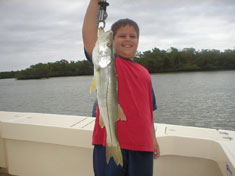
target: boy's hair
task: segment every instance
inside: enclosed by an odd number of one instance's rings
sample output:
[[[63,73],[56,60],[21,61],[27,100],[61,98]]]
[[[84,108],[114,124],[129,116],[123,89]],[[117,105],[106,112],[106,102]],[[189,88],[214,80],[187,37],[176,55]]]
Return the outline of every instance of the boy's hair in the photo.
[[[134,21],[130,19],[126,18],[127,19],[121,19],[117,21],[111,26],[111,30],[113,31],[113,36],[115,36],[117,32],[118,29],[127,25],[129,25],[133,26],[137,33],[137,38],[139,38],[139,29],[138,24]]]

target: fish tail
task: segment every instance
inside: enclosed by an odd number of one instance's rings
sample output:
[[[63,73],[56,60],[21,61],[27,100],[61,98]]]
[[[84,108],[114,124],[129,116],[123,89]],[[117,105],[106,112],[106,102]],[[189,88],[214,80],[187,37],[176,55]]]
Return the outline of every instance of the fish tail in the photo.
[[[121,166],[122,168],[123,166],[123,159],[121,150],[119,145],[115,146],[108,146],[107,144],[106,149],[106,160],[107,164],[108,164],[111,158],[112,157],[113,157],[116,164]]]

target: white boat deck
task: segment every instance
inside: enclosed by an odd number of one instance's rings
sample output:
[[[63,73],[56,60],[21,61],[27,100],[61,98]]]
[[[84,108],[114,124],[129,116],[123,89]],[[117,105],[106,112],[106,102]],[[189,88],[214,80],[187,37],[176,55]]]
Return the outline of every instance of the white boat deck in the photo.
[[[0,175],[2,175],[1,170],[12,175],[23,176],[53,176],[51,175],[61,176],[68,175],[66,176],[84,175],[89,176],[93,175],[92,164],[92,147],[91,143],[93,126],[94,128],[95,118],[88,117],[60,115],[32,113],[0,112]],[[191,127],[180,126],[164,124],[155,124],[157,130],[156,131],[161,151],[161,157],[154,162],[154,175],[165,176],[179,176],[199,176],[235,176],[235,131],[230,131]]]

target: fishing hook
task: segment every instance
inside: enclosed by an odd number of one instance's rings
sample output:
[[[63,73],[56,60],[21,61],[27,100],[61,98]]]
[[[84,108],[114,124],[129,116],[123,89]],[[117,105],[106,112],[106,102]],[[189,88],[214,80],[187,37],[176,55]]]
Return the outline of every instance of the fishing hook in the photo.
[[[97,15],[98,22],[97,23],[97,28],[100,28],[98,29],[103,28],[101,29],[105,28],[106,23],[105,22],[106,18],[107,20],[108,15],[106,11],[107,6],[109,6],[109,3],[105,1],[107,0],[100,0],[98,3],[98,4],[100,7],[99,11]]]

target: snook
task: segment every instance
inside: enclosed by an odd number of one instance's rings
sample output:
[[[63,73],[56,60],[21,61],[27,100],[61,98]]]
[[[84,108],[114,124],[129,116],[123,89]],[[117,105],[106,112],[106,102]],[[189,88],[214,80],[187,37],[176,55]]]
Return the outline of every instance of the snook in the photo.
[[[96,89],[100,115],[99,119],[99,123],[102,128],[105,126],[106,131],[107,135],[106,144],[106,161],[108,165],[111,157],[113,157],[117,165],[123,166],[123,160],[122,155],[116,133],[116,124],[117,120],[126,120],[125,114],[122,109],[118,103],[118,86],[115,68],[113,47],[112,43],[113,37],[113,33],[111,30],[106,32],[102,29],[98,29],[98,36],[96,44],[93,50],[92,57],[92,61],[94,65],[94,77],[92,85],[90,91],[91,92]]]

